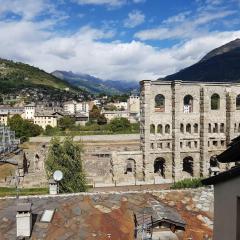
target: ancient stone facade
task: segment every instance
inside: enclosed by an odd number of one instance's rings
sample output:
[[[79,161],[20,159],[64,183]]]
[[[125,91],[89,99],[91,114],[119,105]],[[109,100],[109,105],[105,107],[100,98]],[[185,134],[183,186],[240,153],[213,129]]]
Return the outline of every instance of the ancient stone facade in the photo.
[[[144,180],[161,179],[179,180],[188,177],[199,177],[209,175],[209,167],[226,167],[224,166],[219,166],[213,157],[223,151],[233,138],[240,134],[240,84],[191,82],[173,81],[154,81],[146,80],[141,82],[141,92],[140,96],[141,106],[140,132],[141,150],[143,154],[143,172]]]

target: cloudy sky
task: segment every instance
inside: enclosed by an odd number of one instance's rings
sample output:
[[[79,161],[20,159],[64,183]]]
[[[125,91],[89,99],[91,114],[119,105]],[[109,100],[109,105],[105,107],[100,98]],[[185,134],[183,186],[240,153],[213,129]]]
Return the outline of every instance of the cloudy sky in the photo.
[[[173,73],[196,62],[206,53],[216,47],[240,37],[240,0],[112,0],[0,0],[0,57],[23,62],[39,67],[49,72],[56,70],[63,70],[90,74],[104,79],[119,80],[132,80],[153,79]]]

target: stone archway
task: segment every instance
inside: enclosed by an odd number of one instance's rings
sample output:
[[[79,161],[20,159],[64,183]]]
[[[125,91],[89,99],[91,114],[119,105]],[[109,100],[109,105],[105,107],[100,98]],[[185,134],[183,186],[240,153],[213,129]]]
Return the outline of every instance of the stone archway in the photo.
[[[136,161],[134,159],[130,158],[129,157],[126,161],[125,172],[125,174],[131,174],[135,176],[136,174]]]
[[[189,156],[187,158],[186,156],[183,160],[183,166],[182,171],[187,173],[191,176],[193,176],[193,158]]]
[[[164,158],[160,157],[158,158],[156,158],[154,162],[154,174],[155,174],[164,178],[165,178],[165,166],[166,162]]]

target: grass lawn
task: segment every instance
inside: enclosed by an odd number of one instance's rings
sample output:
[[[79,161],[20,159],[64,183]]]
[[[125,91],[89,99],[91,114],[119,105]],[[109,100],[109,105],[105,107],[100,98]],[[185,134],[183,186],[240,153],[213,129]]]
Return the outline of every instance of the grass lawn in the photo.
[[[48,194],[48,188],[20,188],[19,191],[19,196],[32,195],[41,195]],[[0,187],[0,197],[11,196],[16,196],[16,188]]]

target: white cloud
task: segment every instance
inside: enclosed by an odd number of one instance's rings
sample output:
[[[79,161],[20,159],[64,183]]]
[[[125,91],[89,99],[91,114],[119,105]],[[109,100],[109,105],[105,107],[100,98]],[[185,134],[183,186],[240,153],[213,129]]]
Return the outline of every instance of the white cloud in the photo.
[[[114,33],[86,26],[80,29],[74,34],[66,36],[61,36],[46,30],[46,27],[52,22],[33,23],[23,20],[19,22],[0,22],[0,28],[1,42],[0,47],[1,57],[25,62],[37,66],[50,72],[57,69],[91,74],[104,79],[111,79],[115,80],[119,79],[128,80],[157,79],[158,77],[173,73],[181,68],[185,67],[194,63],[200,59],[208,51],[240,36],[240,31],[233,32],[213,33],[206,36],[202,36],[188,41],[183,44],[175,46],[171,48],[161,49],[155,48],[150,45],[138,41],[122,42],[110,40]],[[103,42],[102,39],[108,39]]]
[[[76,0],[76,2],[82,5],[86,4],[93,5],[107,5],[113,7],[121,6],[125,4],[126,2],[126,0]]]
[[[208,33],[208,24],[211,24],[215,20],[223,19],[228,16],[232,15],[236,13],[236,11],[228,10],[223,11],[219,12],[212,13],[214,12],[201,11],[197,16],[193,17],[186,17],[190,14],[187,12],[181,13],[175,16],[173,16],[163,21],[163,24],[158,27],[150,29],[143,30],[136,33],[135,36],[137,38],[144,41],[147,40],[153,40],[176,39],[186,39],[186,38],[190,39]]]
[[[133,11],[128,14],[128,18],[124,20],[124,26],[128,28],[133,28],[143,23],[144,23],[145,19],[145,15],[139,11],[137,10],[135,10]]]

